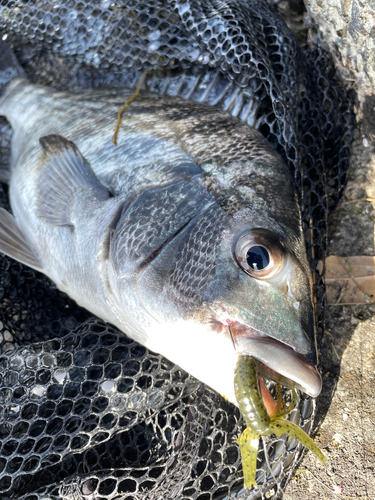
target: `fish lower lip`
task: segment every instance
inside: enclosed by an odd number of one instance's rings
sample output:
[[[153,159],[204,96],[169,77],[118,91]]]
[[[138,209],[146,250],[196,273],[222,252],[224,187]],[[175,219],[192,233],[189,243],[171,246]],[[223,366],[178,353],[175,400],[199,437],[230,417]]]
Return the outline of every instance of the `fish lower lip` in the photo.
[[[285,385],[299,389],[313,397],[317,397],[321,390],[322,384],[321,377],[315,366],[309,363],[301,356],[288,346],[274,339],[249,328],[247,336],[242,333],[234,338],[234,345],[238,354],[251,356],[261,362],[260,369],[260,374],[270,379],[282,382]]]

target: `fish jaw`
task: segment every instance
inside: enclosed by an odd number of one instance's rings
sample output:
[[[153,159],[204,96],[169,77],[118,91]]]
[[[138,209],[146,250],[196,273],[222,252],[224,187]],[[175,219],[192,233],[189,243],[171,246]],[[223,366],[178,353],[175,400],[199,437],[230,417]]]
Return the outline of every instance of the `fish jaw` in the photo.
[[[156,352],[162,352],[165,357],[223,396],[237,406],[237,402],[234,390],[234,372],[238,357],[231,340],[226,334],[226,329],[218,322],[211,324],[199,322],[193,319],[185,320],[181,319],[171,322],[155,323],[148,333],[145,345],[150,349]]]
[[[259,374],[267,379],[278,381],[289,388],[295,387],[315,398],[319,393],[321,388],[321,379],[316,367],[308,362],[301,356],[296,353],[288,346],[248,328],[246,336],[243,328],[241,336],[236,336],[236,325],[232,323],[230,327],[233,336],[228,335],[228,326],[212,317],[211,323],[204,323],[193,319],[153,324],[149,333],[146,344],[151,350],[162,352],[166,357],[189,373],[215,390],[237,406],[238,404],[235,396],[233,378],[238,355],[249,355],[259,360]]]
[[[317,397],[320,393],[322,386],[322,382],[321,377],[315,365],[309,362],[301,355],[285,344],[246,326],[233,323],[228,325],[228,327],[237,354],[250,356],[261,362],[260,367],[260,374],[266,378],[277,381],[291,388],[295,387],[313,397]]]

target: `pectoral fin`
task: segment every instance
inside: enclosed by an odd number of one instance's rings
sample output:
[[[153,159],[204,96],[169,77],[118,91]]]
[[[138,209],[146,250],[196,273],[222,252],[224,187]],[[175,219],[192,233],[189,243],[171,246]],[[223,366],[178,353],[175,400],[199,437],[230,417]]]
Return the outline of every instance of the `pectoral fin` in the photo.
[[[50,224],[58,226],[72,226],[70,214],[73,201],[78,188],[91,189],[93,199],[108,199],[110,195],[109,191],[99,182],[90,165],[82,155],[74,143],[57,134],[41,137],[39,141],[44,151],[43,165],[38,180],[37,215]]]
[[[0,252],[1,252],[18,261],[38,271],[43,272],[43,266],[40,260],[36,257],[25,238],[18,226],[17,222],[11,214],[4,209],[0,207]]]

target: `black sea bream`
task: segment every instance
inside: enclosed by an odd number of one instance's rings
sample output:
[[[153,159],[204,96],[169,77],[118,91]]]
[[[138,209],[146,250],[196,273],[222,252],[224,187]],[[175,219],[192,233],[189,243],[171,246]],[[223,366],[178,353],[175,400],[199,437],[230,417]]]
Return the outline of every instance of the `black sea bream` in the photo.
[[[166,357],[234,402],[234,372],[238,355],[248,355],[260,361],[260,372],[289,386],[296,386],[314,397],[320,392],[321,380],[315,367],[316,361],[310,272],[306,257],[299,210],[289,169],[263,137],[248,125],[213,107],[142,91],[123,114],[116,147],[112,141],[118,111],[134,91],[93,90],[69,93],[30,84],[5,46],[1,43],[0,52],[0,114],[8,119],[13,129],[11,166],[8,176],[12,215],[0,209],[0,251],[47,275],[79,304],[117,327],[142,344]]]

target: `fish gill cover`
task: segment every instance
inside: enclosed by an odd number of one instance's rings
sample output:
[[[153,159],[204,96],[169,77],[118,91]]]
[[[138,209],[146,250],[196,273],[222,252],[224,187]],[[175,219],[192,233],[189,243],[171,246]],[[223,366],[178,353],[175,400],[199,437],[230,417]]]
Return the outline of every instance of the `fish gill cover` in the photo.
[[[236,498],[278,498],[302,451],[295,441],[287,445],[287,437],[264,441],[258,457],[257,490],[243,490],[240,455],[236,440],[245,426],[238,409],[159,355],[155,355],[98,319],[93,318],[57,289],[47,278],[1,255],[0,321],[0,497],[33,500],[54,499],[221,499],[237,494]],[[353,125],[350,96],[334,75],[329,56],[318,46],[302,49],[273,7],[261,1],[221,0],[192,1],[94,1],[0,0],[0,36],[9,42],[32,81],[64,89],[106,86],[135,86],[144,70],[149,70],[144,86],[151,91],[198,100],[203,98],[249,123],[253,120],[251,101],[259,102],[260,130],[293,169],[301,206],[308,253],[315,276],[317,316],[322,333],[324,290],[316,264],[325,257],[329,215],[339,200],[345,184]],[[301,394],[291,419],[309,432],[312,426],[314,400]],[[11,130],[5,120],[0,122],[0,163],[5,166],[9,160]],[[218,77],[223,83],[220,95],[212,90]],[[0,191],[1,206],[9,208],[5,190]]]

